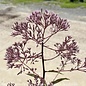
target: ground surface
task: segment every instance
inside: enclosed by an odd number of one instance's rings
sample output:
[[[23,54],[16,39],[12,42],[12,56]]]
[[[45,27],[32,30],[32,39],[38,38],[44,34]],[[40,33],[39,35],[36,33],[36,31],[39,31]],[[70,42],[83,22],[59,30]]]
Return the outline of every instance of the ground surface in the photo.
[[[12,82],[16,83],[16,86],[27,86],[27,82],[26,81],[28,78],[29,77],[24,75],[26,74],[23,74],[19,76],[16,75],[18,71],[19,70],[12,69],[14,70],[7,70],[6,63],[7,62],[3,60],[5,55],[5,51],[7,47],[8,47],[16,41],[20,41],[21,39],[17,37],[18,38],[14,38],[10,36],[11,32],[12,32],[11,28],[14,22],[19,21],[25,21],[25,19],[32,11],[36,10],[40,10],[42,8],[43,10],[47,9],[56,13],[61,17],[63,18],[67,18],[71,26],[71,29],[70,27],[69,32],[65,32],[61,34],[58,34],[58,40],[59,42],[62,39],[64,39],[64,37],[70,35],[77,41],[80,48],[80,52],[78,56],[78,57],[84,59],[82,58],[86,57],[86,9],[77,8],[75,9],[71,9],[61,8],[57,6],[50,6],[52,5],[47,6],[42,4],[30,4],[26,6],[22,5],[20,5],[14,6],[10,4],[11,5],[0,4],[0,86],[6,86],[7,83]],[[66,77],[70,78],[70,81],[64,81],[56,85],[57,86],[85,86],[86,84],[86,73],[76,72],[72,72],[70,73],[64,73],[64,76],[59,76],[62,77]],[[54,63],[47,63],[48,68],[53,68],[53,66],[57,64],[58,61],[54,61]],[[53,76],[52,74],[47,77],[46,77],[49,82]],[[56,42],[57,36],[55,37],[54,37],[52,42],[50,43],[52,46],[53,42]],[[48,52],[47,56],[48,56],[53,53]],[[39,63],[37,66],[39,67]],[[40,70],[39,73],[40,75]],[[32,46],[33,48],[33,45]]]

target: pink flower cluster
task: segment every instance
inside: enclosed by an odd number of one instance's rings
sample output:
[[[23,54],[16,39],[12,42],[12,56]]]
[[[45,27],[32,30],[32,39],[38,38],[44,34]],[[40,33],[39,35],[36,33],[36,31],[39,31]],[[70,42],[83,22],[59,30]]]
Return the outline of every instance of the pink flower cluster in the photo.
[[[59,79],[55,81],[49,83],[51,84],[47,85],[45,78],[45,73],[48,72],[56,73],[60,74],[60,72],[71,71],[77,70],[79,71],[86,72],[86,57],[83,63],[81,60],[82,59],[77,58],[77,56],[76,56],[79,51],[79,49],[77,45],[77,41],[76,43],[75,40],[73,40],[71,36],[67,36],[62,43],[58,43],[54,44],[54,47],[56,48],[53,48],[48,45],[46,45],[46,41],[47,43],[51,37],[61,31],[66,31],[68,30],[70,26],[66,19],[63,19],[58,16],[58,15],[48,11],[47,10],[43,11],[42,10],[40,11],[32,12],[32,14],[28,17],[27,17],[25,22],[18,23],[18,22],[15,23],[12,28],[15,31],[12,34],[14,37],[19,35],[22,36],[23,41],[21,42],[16,43],[16,41],[13,45],[6,49],[5,61],[6,60],[7,60],[7,64],[8,68],[18,68],[20,69],[20,73],[19,71],[18,75],[23,72],[26,71],[30,72],[29,73],[28,75],[33,76],[35,80],[35,84],[30,80],[27,82],[29,83],[28,86],[44,86],[46,83],[46,86],[51,86],[59,80],[63,80],[66,78]],[[44,66],[46,61],[52,60],[58,57],[59,57],[61,62],[59,63],[61,63],[60,67],[57,68],[59,69],[53,70],[45,70]],[[27,64],[29,63],[33,63],[38,62],[38,58],[42,60],[44,77],[39,76],[36,72],[37,68],[32,68]],[[26,46],[26,44],[30,42],[29,40],[35,41],[37,45],[36,45],[37,47],[41,46],[41,50],[37,53],[36,52],[32,52],[31,47],[32,46]],[[44,48],[51,50],[55,52],[56,52],[56,55],[57,56],[46,59],[45,58],[43,54],[44,54]],[[71,64],[76,67],[71,67],[71,68],[67,70],[66,71],[65,66],[69,64]],[[48,33],[46,37],[45,33],[46,33],[48,28],[51,29],[48,31],[51,31],[49,35]]]

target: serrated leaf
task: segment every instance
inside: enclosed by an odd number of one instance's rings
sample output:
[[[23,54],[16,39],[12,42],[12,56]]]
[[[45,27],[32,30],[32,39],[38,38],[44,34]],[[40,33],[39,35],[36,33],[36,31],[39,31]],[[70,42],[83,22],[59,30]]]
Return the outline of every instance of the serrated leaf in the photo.
[[[60,82],[64,80],[70,80],[67,78],[62,78],[58,79],[54,81],[50,82],[54,84],[55,84]]]

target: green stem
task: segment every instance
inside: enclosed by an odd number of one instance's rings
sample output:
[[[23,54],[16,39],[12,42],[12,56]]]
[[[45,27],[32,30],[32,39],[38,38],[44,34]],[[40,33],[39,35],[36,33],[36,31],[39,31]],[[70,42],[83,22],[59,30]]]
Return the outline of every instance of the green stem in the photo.
[[[43,50],[44,52],[43,45],[43,41],[42,44],[42,61],[43,73],[43,79],[45,79],[45,68],[44,59]]]

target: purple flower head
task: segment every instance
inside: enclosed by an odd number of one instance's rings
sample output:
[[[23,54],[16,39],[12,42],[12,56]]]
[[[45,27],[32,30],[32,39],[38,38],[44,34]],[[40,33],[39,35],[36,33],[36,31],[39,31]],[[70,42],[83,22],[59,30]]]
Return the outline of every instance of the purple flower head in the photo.
[[[41,53],[35,54],[37,53],[32,53],[31,50],[31,48],[26,48],[26,43],[28,42],[24,41],[23,42],[19,43],[21,42],[16,43],[16,42],[10,47],[7,49],[6,50],[5,60],[7,60],[7,64],[8,68],[14,68],[12,67],[17,68],[18,68],[22,67],[24,63],[27,64],[29,63],[27,62],[33,63],[38,61],[36,59],[41,57]]]
[[[55,52],[60,53],[62,54],[60,55],[64,58],[68,58],[67,59],[71,60],[72,56],[76,56],[76,53],[80,52],[79,51],[77,44],[75,41],[76,40],[73,40],[71,36],[67,36],[66,38],[65,36],[65,41],[61,44],[62,43],[57,43],[53,46],[57,47],[57,51]]]
[[[20,58],[20,53],[18,48],[13,46],[9,47],[6,51],[5,60],[7,60],[7,64],[8,68],[13,68],[11,67],[15,66],[15,62],[19,62],[18,61]]]
[[[28,21],[26,22],[19,23],[17,21],[13,26],[13,28],[12,28],[15,32],[12,33],[12,37],[13,36],[21,35],[23,39],[28,40],[34,40],[38,43],[40,43],[44,40],[48,40],[45,38],[49,38],[44,35],[47,31],[46,29],[50,28],[51,29],[51,33],[50,37],[60,31],[64,31],[68,30],[69,26],[70,26],[66,19],[64,19],[60,18],[57,14],[52,13],[46,10],[44,11],[40,10],[42,11],[38,11],[32,12],[32,13],[29,17],[28,16],[26,20]]]
[[[50,25],[55,25],[57,29],[64,30],[68,30],[66,29],[70,26],[66,19],[62,19],[56,14],[49,12],[46,10],[42,12],[40,11],[32,12],[32,14],[28,17],[27,18],[28,22],[32,23],[36,23],[34,24],[39,25],[47,27]]]
[[[46,20],[50,18],[50,14],[46,9],[45,12],[43,14],[44,20]]]
[[[40,25],[41,23],[42,16],[40,10],[39,12],[35,11],[37,12],[32,12],[32,14],[28,17],[27,18],[28,22],[34,23]]]

